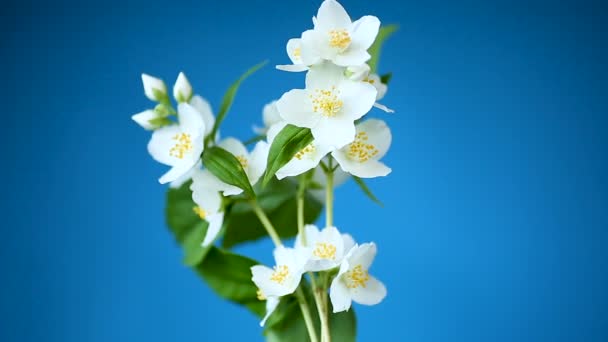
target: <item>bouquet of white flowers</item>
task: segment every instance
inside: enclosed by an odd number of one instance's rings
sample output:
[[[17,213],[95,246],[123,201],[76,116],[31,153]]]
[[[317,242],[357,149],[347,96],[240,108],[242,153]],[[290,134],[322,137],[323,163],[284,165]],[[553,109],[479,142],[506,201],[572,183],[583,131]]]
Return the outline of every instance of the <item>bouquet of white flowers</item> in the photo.
[[[377,76],[376,71],[381,44],[395,30],[394,26],[381,26],[377,17],[367,15],[353,22],[342,6],[334,0],[324,0],[313,20],[314,28],[287,42],[287,52],[292,64],[276,66],[280,70],[306,73],[305,88],[288,91],[263,109],[264,127],[253,128],[257,135],[245,144],[232,137],[219,139],[219,129],[243,80],[264,65],[255,65],[228,89],[216,117],[205,98],[194,94],[190,82],[182,72],[177,78],[172,94],[178,106],[172,106],[164,81],[146,74],[142,75],[145,94],[157,106],[133,116],[133,121],[153,132],[147,149],[155,160],[172,168],[158,179],[161,184],[171,183],[167,198],[167,222],[185,253],[184,262],[195,269],[214,291],[224,298],[243,305],[259,316],[267,341],[354,341],[356,330],[352,302],[371,306],[383,300],[387,293],[385,285],[368,273],[377,251],[374,243],[357,244],[351,235],[337,229],[333,214],[334,188],[351,177],[372,200],[378,202],[362,179],[389,175],[391,169],[381,162],[391,143],[391,131],[383,120],[364,118],[374,107],[389,113],[394,112],[379,102],[386,93],[391,74]],[[276,246],[274,250],[275,266],[268,267],[229,250],[237,244],[258,239],[268,235]],[[314,224],[324,206],[326,220],[321,230]],[[292,247],[285,246],[282,239],[296,237]],[[245,146],[255,144],[251,151]]]

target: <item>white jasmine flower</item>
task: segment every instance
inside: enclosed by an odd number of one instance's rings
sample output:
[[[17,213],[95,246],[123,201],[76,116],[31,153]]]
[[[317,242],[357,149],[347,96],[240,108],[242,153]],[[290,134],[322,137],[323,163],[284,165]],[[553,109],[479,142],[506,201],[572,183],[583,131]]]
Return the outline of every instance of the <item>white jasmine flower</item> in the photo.
[[[367,51],[377,36],[380,25],[380,21],[375,16],[365,16],[353,23],[343,7],[336,0],[326,0],[321,4],[314,22],[314,29],[306,31],[302,34],[301,60],[304,65],[315,65],[321,60],[329,60],[340,66],[351,66],[363,64],[371,58]]]
[[[293,293],[297,288],[303,275],[303,267],[306,262],[302,254],[293,249],[282,246],[278,246],[274,251],[275,265],[273,269],[262,265],[256,265],[251,268],[252,274],[252,280],[265,296],[281,297]]]
[[[303,64],[301,56],[301,39],[297,38],[292,38],[287,43],[286,50],[289,57],[292,62],[292,65],[277,65],[276,68],[280,70],[292,72],[299,72],[303,71],[308,70],[308,65]]]
[[[388,89],[388,86],[382,82],[380,76],[374,73],[370,73],[370,68],[368,64],[363,64],[359,66],[354,66],[347,68],[346,73],[351,80],[360,81],[369,83],[375,87],[377,91],[376,101],[381,100],[385,95]],[[378,108],[388,113],[394,113],[394,110],[391,109],[382,104],[375,102],[374,107]]]
[[[266,167],[269,150],[269,145],[265,142],[258,142],[251,153],[249,153],[244,145],[237,139],[229,137],[221,141],[218,146],[226,150],[232,154],[238,159],[247,175],[249,181],[252,186],[256,184],[265,171]],[[235,186],[228,184],[222,182],[220,189],[225,196],[237,195],[241,194],[243,190]]]
[[[322,158],[334,149],[330,146],[319,145],[315,140],[297,153],[292,160],[291,160],[276,172],[276,177],[280,180],[286,177],[293,177],[304,173],[318,166]],[[267,136],[269,145],[270,143],[271,145],[275,138],[278,134],[287,124],[284,120],[272,126],[268,131]]]
[[[374,104],[377,91],[372,85],[366,82],[359,82],[351,80],[344,76],[344,69],[328,63],[312,66],[306,77],[306,89],[294,89],[284,94],[277,102],[277,107],[282,118],[288,123],[300,127],[310,128],[315,141],[320,145],[340,148],[354,140],[355,132],[354,121],[360,118],[368,112]]]
[[[320,231],[315,225],[306,225],[304,229],[306,244],[304,246],[304,240],[301,235],[296,236],[295,249],[304,254],[308,261],[305,266],[305,271],[311,271],[315,272],[329,270],[339,266],[342,261],[344,256],[352,247],[351,243],[352,237],[348,236],[346,242],[344,236],[342,236],[336,227],[327,227]]]
[[[173,167],[158,180],[162,184],[174,181],[182,176],[192,169],[197,163],[204,148],[204,137],[205,125],[199,112],[192,106],[188,104],[183,103],[178,105],[178,118],[179,124],[162,127],[154,132],[148,146],[148,150],[152,157],[159,162]]]
[[[263,327],[268,319],[276,309],[278,306],[280,302],[280,298],[275,296],[265,296],[259,288],[257,292],[258,299],[263,301],[264,299],[266,302],[266,313],[261,322],[260,321],[260,326]]]
[[[192,96],[192,86],[183,72],[180,72],[176,81],[173,88],[173,95],[175,99],[178,103],[189,102]]]
[[[392,137],[390,130],[384,121],[375,119],[371,119],[357,125],[355,140],[341,149],[332,152],[332,156],[337,160],[342,170],[360,178],[371,178],[388,175],[392,170],[379,160],[386,154],[390,146]]]
[[[349,66],[346,70],[346,74],[351,80],[358,81],[363,81],[369,74],[371,70],[370,66],[367,63],[359,65],[353,66]]]
[[[141,74],[145,94],[150,100],[158,102],[162,102],[167,100],[167,88],[165,84],[162,80],[146,74]]]
[[[159,116],[154,110],[150,109],[139,113],[132,116],[132,120],[133,120],[143,128],[146,130],[153,130],[159,127],[156,125],[150,122],[150,121],[158,118]]]
[[[199,95],[195,95],[190,99],[189,104],[195,108],[199,113],[204,122],[205,126],[205,130],[204,134],[206,138],[211,132],[215,122],[215,118],[213,114],[212,108],[208,101]]]
[[[376,254],[376,247],[374,243],[367,243],[353,247],[343,260],[338,274],[332,282],[330,289],[330,297],[332,304],[334,313],[344,311],[349,309],[352,301],[365,305],[375,305],[381,302],[385,298],[387,291],[384,285],[374,277],[369,275],[368,271]]]
[[[192,176],[192,183],[190,187],[192,194],[192,198],[197,206],[194,209],[195,213],[202,219],[208,221],[208,226],[206,234],[201,246],[205,247],[212,243],[216,238],[221,229],[223,222],[224,214],[221,210],[221,206],[222,198],[219,192],[220,181],[210,171],[206,170],[195,169]]]
[[[255,125],[253,129],[256,134],[262,135],[266,135],[271,126],[283,121],[279,113],[276,105],[277,101],[275,100],[264,106],[263,111],[263,119],[264,127],[256,127]]]

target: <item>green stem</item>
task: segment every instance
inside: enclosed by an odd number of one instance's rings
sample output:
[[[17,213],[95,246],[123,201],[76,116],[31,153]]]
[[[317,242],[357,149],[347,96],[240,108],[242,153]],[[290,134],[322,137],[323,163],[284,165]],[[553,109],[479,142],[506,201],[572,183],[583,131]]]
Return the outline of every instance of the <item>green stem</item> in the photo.
[[[300,287],[296,291],[296,296],[299,302],[299,305],[302,312],[311,342],[318,342],[318,338],[315,329],[314,325],[308,304],[304,295]]]
[[[253,200],[250,202],[253,208],[255,213],[264,227],[276,246],[281,246],[282,244],[278,234],[277,233],[272,224],[256,200]]]
[[[305,246],[307,245],[307,241],[305,232],[304,227],[305,223],[304,214],[304,202],[305,192],[307,184],[307,180],[306,177],[301,177],[299,186],[297,194],[297,218],[298,232],[300,236],[302,244]]]
[[[326,180],[327,178],[326,185],[326,227],[330,227],[333,226],[333,205],[334,195],[333,190],[334,184],[334,172],[331,165],[332,161],[330,158],[330,167],[326,174]]]

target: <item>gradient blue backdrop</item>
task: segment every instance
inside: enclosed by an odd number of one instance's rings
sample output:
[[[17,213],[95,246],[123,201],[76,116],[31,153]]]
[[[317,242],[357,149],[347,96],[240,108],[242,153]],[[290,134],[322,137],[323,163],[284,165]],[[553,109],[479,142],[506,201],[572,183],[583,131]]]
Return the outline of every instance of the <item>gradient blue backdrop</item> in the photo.
[[[607,9],[601,2],[365,1],[343,1],[354,18],[370,13],[402,27],[384,51],[380,70],[395,72],[385,103],[399,111],[394,115],[374,114],[385,118],[393,129],[393,146],[385,160],[394,170],[390,177],[369,182],[386,207],[372,205],[351,182],[337,190],[336,216],[340,228],[352,232],[359,241],[373,240],[380,246],[373,272],[387,284],[390,295],[379,307],[358,307],[360,341],[608,341],[608,90]],[[165,170],[146,154],[147,134],[130,121],[130,115],[150,107],[141,88],[139,73],[148,72],[172,83],[180,70],[186,71],[195,87],[217,107],[225,88],[250,65],[269,58],[270,64],[285,63],[284,43],[308,27],[320,1],[93,1],[8,1],[1,9],[2,127],[2,216],[0,341],[238,341],[261,340],[257,319],[244,310],[219,299],[180,261],[181,256],[163,222],[164,188],[155,181]],[[244,84],[222,131],[240,138],[249,138],[251,124],[260,122],[261,106],[289,89],[303,86],[303,74],[286,74],[267,67]],[[251,256],[269,260],[269,242],[240,248]]]

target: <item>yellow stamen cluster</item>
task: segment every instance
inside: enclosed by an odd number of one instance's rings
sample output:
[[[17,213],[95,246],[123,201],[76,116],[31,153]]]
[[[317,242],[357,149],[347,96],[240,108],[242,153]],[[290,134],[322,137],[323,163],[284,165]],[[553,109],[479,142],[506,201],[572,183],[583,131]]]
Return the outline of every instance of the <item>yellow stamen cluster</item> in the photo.
[[[328,243],[316,243],[316,246],[313,252],[313,255],[319,258],[324,259],[329,259],[334,260],[336,257],[336,246],[332,244]]]
[[[241,165],[244,169],[247,168],[248,164],[248,161],[246,157],[242,155],[238,155],[240,156],[236,156],[237,159]]]
[[[298,160],[300,160],[307,154],[313,153],[316,149],[316,147],[311,143],[301,150],[296,153],[295,156]]]
[[[193,146],[190,134],[185,133],[181,133],[174,136],[172,140],[176,141],[175,145],[169,150],[169,155],[179,159],[183,159],[186,153],[190,152],[193,148]]]
[[[375,80],[374,79],[366,78],[362,81],[365,82],[369,83],[373,85],[375,82]]]
[[[333,30],[329,31],[329,38],[330,36],[329,45],[332,47],[342,50],[346,49],[350,44],[351,42],[351,38],[347,30],[343,29],[335,29],[337,30]]]
[[[267,300],[267,298],[262,292],[260,289],[257,289],[256,295],[257,293],[257,299],[261,301]]]
[[[362,163],[367,161],[378,154],[379,150],[372,144],[367,143],[369,138],[366,132],[360,132],[356,134],[355,141],[349,145],[347,154],[350,158],[358,161]]]
[[[370,278],[369,274],[367,270],[363,270],[362,265],[358,265],[349,271],[345,273],[346,280],[346,284],[348,288],[356,288],[361,287],[365,288],[367,283]]]
[[[289,267],[285,265],[279,265],[274,268],[274,272],[271,275],[270,280],[282,285],[287,277],[289,276]]]
[[[301,56],[301,49],[300,47],[296,47],[298,48],[293,49],[292,54],[294,58],[299,59]]]
[[[196,213],[200,218],[204,220],[206,218],[207,214],[207,212],[199,206],[197,206],[193,208],[194,213]]]
[[[342,109],[344,102],[338,98],[339,92],[334,85],[330,90],[315,89],[314,94],[309,95],[312,100],[313,107],[313,111],[321,114],[327,117],[335,117],[339,112]]]

